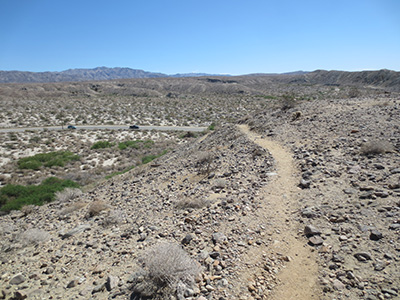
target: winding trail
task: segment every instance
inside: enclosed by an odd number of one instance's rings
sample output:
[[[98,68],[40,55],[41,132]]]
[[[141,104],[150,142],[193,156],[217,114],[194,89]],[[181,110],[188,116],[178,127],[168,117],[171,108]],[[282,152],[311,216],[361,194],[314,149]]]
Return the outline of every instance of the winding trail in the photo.
[[[299,299],[320,299],[318,284],[318,267],[316,261],[316,255],[308,245],[302,236],[302,229],[297,221],[293,217],[293,213],[299,209],[299,199],[301,190],[298,188],[299,178],[298,172],[294,164],[291,153],[289,152],[277,142],[264,138],[249,130],[248,126],[244,125],[239,125],[240,130],[247,135],[249,139],[270,152],[274,159],[276,164],[276,174],[271,181],[261,192],[260,196],[264,198],[264,202],[260,208],[259,216],[266,219],[272,225],[271,237],[272,241],[261,250],[266,255],[275,255],[278,253],[288,260],[277,275],[278,283],[273,289],[268,299],[280,300]],[[262,259],[261,251],[255,249],[246,254],[248,261],[253,261],[257,259]],[[254,276],[258,270],[251,270],[251,274],[247,274],[247,276]]]

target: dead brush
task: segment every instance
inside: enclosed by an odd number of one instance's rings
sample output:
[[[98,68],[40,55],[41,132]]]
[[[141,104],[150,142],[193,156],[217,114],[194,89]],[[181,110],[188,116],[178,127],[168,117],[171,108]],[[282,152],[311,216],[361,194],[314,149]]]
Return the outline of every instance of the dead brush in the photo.
[[[101,200],[98,200],[93,202],[89,205],[87,214],[87,218],[90,218],[98,215],[103,211],[109,208],[109,207],[105,202]]]
[[[394,149],[393,145],[388,142],[384,140],[372,140],[370,141],[365,143],[361,145],[360,152],[363,155],[369,156],[387,153],[388,152],[392,152]]]
[[[197,209],[205,207],[209,205],[211,203],[207,200],[202,198],[184,198],[184,199],[177,201],[175,205],[176,208],[181,210],[190,209]]]
[[[201,273],[201,267],[199,263],[191,258],[185,250],[179,245],[175,243],[162,242],[145,251],[139,259],[142,269],[141,275],[133,285],[133,294],[130,299],[170,299],[169,295],[174,295],[179,299],[184,299],[185,291],[194,287],[196,277]]]
[[[66,207],[58,213],[60,217],[66,216],[70,214],[75,211],[77,211],[87,205],[83,202],[76,202]]]
[[[83,194],[81,190],[77,188],[65,188],[64,190],[60,191],[55,194],[56,200],[60,202],[67,202],[72,200],[78,197]]]

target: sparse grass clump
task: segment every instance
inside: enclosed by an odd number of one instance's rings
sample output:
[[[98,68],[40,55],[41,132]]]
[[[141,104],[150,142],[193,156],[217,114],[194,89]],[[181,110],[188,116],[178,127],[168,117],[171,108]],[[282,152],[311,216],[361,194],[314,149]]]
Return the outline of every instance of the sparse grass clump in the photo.
[[[50,177],[45,180],[39,185],[32,185],[26,186],[9,184],[0,189],[0,210],[8,212],[12,210],[17,210],[21,209],[24,205],[42,205],[49,202],[54,201],[56,192],[60,191],[68,187],[72,187],[76,188],[79,186],[77,183],[70,180],[64,180],[54,177]]]
[[[74,154],[69,151],[54,151],[56,152],[42,153],[31,156],[19,159],[17,163],[20,169],[26,169],[39,170],[42,166],[50,168],[54,166],[64,167],[66,163],[72,161],[79,160],[79,156]]]

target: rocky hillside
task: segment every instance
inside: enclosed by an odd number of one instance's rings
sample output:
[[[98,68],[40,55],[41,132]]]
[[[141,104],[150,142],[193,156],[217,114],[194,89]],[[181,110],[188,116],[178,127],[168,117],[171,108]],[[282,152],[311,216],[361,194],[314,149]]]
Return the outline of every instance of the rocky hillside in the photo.
[[[301,207],[297,213],[297,219],[301,224],[314,226],[312,230],[307,229],[308,242],[319,254],[320,275],[319,280],[326,299],[397,299],[400,294],[400,271],[398,267],[400,259],[400,138],[400,100],[385,98],[365,99],[336,100],[302,103],[288,110],[274,110],[260,113],[245,120],[255,131],[279,141],[291,150],[301,172],[298,182],[302,190],[300,202]]]
[[[102,93],[104,103],[111,103],[112,111],[121,103],[120,110],[128,106],[116,96],[113,103],[107,97],[114,88],[124,92],[137,87],[159,93],[159,98],[127,96],[126,101],[143,103],[142,110],[153,105],[156,111],[169,108],[175,103],[203,114],[214,112],[219,106],[218,116],[230,113],[233,121],[241,117],[237,125],[227,119],[216,130],[180,146],[158,159],[101,183],[83,194],[70,189],[58,194],[57,201],[40,207],[30,206],[0,217],[0,299],[183,299],[239,299],[243,300],[262,299],[398,299],[400,294],[400,201],[400,101],[398,95],[375,88],[359,88],[358,97],[347,97],[348,87],[315,84],[277,83],[269,76],[217,78],[213,77],[180,79],[174,78],[101,82],[97,86],[93,83],[25,85],[5,84],[0,91],[9,104],[18,103],[16,93],[24,94],[29,108],[45,99],[56,102],[50,93],[64,93],[60,101],[67,99],[71,91],[82,91],[79,100],[90,108],[87,101]],[[248,88],[245,92],[235,91],[239,86]]]

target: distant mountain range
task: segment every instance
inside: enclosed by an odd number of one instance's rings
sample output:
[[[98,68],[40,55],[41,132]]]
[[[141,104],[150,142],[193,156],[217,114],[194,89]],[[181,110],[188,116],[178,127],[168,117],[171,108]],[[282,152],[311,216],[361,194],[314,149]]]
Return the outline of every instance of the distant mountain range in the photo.
[[[211,76],[221,76],[216,74],[194,73],[190,73],[170,75],[160,73],[143,71],[143,70],[127,68],[118,68],[99,67],[92,69],[71,69],[59,72],[36,72],[14,71],[0,71],[0,83],[34,83],[57,82],[89,81],[102,80],[122,79],[141,78],[179,77],[188,77]]]
[[[400,72],[385,69],[374,71],[363,71],[357,72],[317,70],[312,72],[299,71],[279,74],[275,73],[264,73],[250,74],[239,76],[232,76],[224,74],[189,73],[169,75],[161,73],[149,72],[141,70],[128,68],[115,68],[100,67],[92,69],[71,69],[60,72],[34,72],[12,71],[0,71],[0,83],[33,83],[90,81],[144,78],[168,78],[207,77],[208,82],[221,83],[229,83],[233,82],[235,78],[241,77],[250,81],[258,77],[270,80],[272,82],[307,84],[341,85],[372,86],[388,89],[394,91],[400,91]],[[214,78],[217,77],[229,76],[229,80]]]

